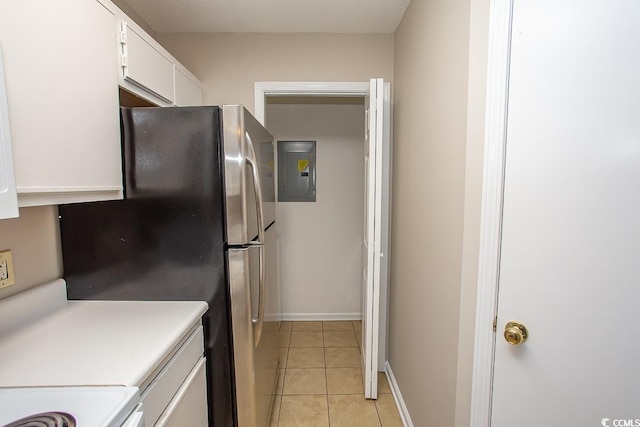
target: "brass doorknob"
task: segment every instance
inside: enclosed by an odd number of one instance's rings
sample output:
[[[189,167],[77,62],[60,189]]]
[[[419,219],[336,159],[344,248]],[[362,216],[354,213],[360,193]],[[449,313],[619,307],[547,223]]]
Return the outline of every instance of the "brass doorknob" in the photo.
[[[504,333],[504,337],[507,342],[512,345],[518,345],[523,343],[527,340],[528,336],[528,332],[526,327],[522,323],[512,321],[507,323],[505,327]]]

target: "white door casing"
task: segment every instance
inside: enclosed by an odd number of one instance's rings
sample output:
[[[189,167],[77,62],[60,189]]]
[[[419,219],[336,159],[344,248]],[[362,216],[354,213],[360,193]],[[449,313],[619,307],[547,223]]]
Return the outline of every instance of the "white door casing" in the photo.
[[[506,136],[506,130],[510,40],[511,36],[511,10],[513,0],[491,0],[490,5],[486,103],[485,138],[483,164],[483,183],[481,213],[480,246],[477,288],[473,370],[470,423],[471,427],[488,427],[490,423],[495,337],[493,326],[497,303],[501,229],[502,207],[502,190],[504,182],[504,156]]]
[[[368,82],[255,82],[255,116],[262,124],[266,124],[266,97],[286,95],[327,96],[357,96],[368,97],[376,106],[377,113],[372,118],[376,123],[373,128],[376,134],[377,152],[381,153],[373,165],[375,177],[371,179],[372,186],[364,191],[374,195],[371,199],[379,214],[372,216],[372,237],[368,241],[375,241],[375,265],[376,288],[369,292],[369,305],[365,303],[365,293],[363,288],[363,335],[362,340],[363,352],[370,356],[365,363],[363,356],[363,375],[365,386],[365,397],[377,398],[377,372],[385,370],[387,338],[388,309],[389,241],[392,160],[391,135],[391,85],[381,79],[372,79]],[[376,96],[371,96],[371,90],[375,90]],[[365,219],[365,230],[367,230],[367,219]],[[370,106],[367,100],[365,107]],[[367,342],[370,347],[365,349]]]
[[[633,389],[640,379],[633,357],[640,348],[633,325],[640,266],[639,192],[640,128],[637,118],[640,99],[640,60],[627,52],[640,41],[637,25],[640,7],[632,0],[572,2],[528,2],[514,1],[504,181],[496,171],[500,165],[500,126],[491,128],[501,108],[488,109],[488,138],[486,163],[483,217],[484,238],[495,243],[500,233],[490,233],[500,212],[492,202],[500,199],[495,184],[504,182],[502,246],[486,244],[481,259],[472,425],[512,426],[557,425],[613,425],[612,420],[639,420]],[[491,348],[488,316],[496,288],[489,273],[497,273],[498,266],[490,264],[495,253],[500,253],[500,280],[491,417],[489,421],[490,369],[480,352]],[[511,347],[501,336],[506,322],[517,319],[527,325],[531,337],[523,344]],[[500,83],[489,84],[489,100],[500,106]],[[493,18],[510,8],[511,2],[495,1]],[[507,27],[498,19],[492,22],[504,36]]]

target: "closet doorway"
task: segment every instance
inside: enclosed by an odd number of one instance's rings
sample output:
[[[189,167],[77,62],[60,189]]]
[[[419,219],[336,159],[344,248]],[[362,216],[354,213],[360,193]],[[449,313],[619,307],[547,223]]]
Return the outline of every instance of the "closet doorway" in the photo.
[[[279,281],[281,289],[283,320],[363,320],[361,339],[363,376],[366,397],[375,399],[377,395],[377,371],[385,371],[386,353],[390,167],[391,163],[390,132],[390,86],[379,79],[373,79],[368,83],[256,83],[256,116],[274,136],[276,144],[291,142],[315,142],[315,202],[281,202],[277,203]],[[301,174],[305,174],[305,164],[299,162]]]

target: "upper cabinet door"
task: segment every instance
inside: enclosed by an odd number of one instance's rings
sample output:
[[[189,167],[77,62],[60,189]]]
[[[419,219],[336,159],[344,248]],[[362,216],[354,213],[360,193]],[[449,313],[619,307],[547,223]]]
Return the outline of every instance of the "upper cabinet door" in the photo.
[[[174,65],[169,57],[164,55],[157,44],[152,39],[147,41],[150,37],[124,20],[121,23],[121,40],[122,50],[121,65],[124,81],[131,83],[155,95],[165,102],[174,103]]]
[[[0,219],[13,218],[18,217],[18,208],[14,174],[13,158],[6,98],[6,91],[4,83],[4,78],[2,54],[2,49],[0,44]]]
[[[203,93],[200,84],[195,80],[177,67],[175,69],[175,106],[201,106],[203,103]]]
[[[117,66],[117,48],[114,43],[116,23],[114,12],[95,0],[59,0],[53,1],[21,0],[0,2],[0,40],[3,50],[8,109],[13,147],[16,184],[20,206],[55,204],[71,202],[122,198],[122,189],[117,76],[113,71]]]

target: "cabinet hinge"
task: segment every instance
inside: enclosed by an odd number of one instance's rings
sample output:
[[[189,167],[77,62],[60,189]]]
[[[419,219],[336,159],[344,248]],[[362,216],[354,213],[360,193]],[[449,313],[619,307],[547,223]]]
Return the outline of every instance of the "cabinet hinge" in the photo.
[[[123,69],[127,67],[127,25],[125,21],[121,21],[120,26],[120,32],[119,32],[121,48],[120,52],[121,66]]]
[[[492,328],[495,333],[497,330],[497,317],[494,317],[493,322]]]
[[[120,31],[120,43],[124,45],[125,45],[127,41],[127,26],[126,22],[122,21],[121,20]]]

